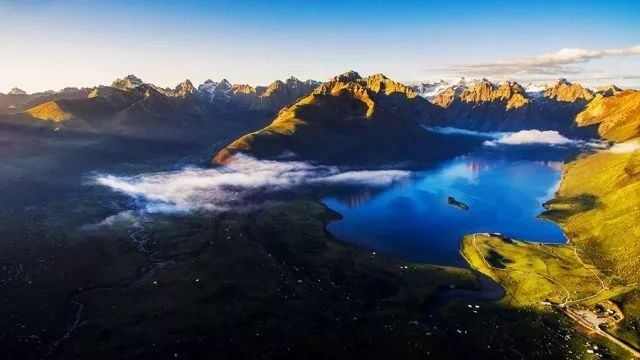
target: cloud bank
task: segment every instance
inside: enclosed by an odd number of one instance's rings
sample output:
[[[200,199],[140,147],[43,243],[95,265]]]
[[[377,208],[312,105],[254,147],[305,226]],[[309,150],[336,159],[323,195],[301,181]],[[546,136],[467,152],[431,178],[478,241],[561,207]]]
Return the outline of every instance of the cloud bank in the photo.
[[[618,143],[614,144],[611,148],[608,149],[609,152],[616,153],[630,153],[635,151],[640,150],[640,142],[636,141],[628,141],[630,142]]]
[[[421,125],[422,128],[428,131],[448,135],[464,135],[481,137],[497,139],[504,135],[509,133],[501,132],[484,132],[464,129],[452,127],[433,127]]]
[[[592,60],[609,57],[636,56],[640,55],[640,45],[636,45],[631,47],[625,48],[598,50],[590,50],[575,48],[564,48],[552,53],[543,54],[536,56],[510,60],[500,60],[489,62],[485,62],[457,65],[445,69],[456,74],[474,77],[510,77],[515,78],[520,77],[524,78],[532,76],[542,76],[546,75],[563,76],[574,74],[583,74],[584,70],[577,65],[588,63]],[[618,76],[624,78],[623,75]]]
[[[226,166],[214,169],[188,168],[179,171],[154,173],[128,177],[109,175],[98,175],[95,179],[95,183],[107,187],[141,201],[148,212],[185,212],[201,210],[241,210],[258,201],[251,196],[258,194],[271,194],[304,186],[342,184],[377,186],[385,186],[409,177],[411,172],[396,170],[376,170],[342,171],[336,166],[316,166],[305,162],[289,161],[261,161],[245,156],[239,156],[235,161]]]
[[[501,136],[496,140],[486,141],[485,140],[484,145],[489,146],[495,146],[499,144],[510,145],[537,144],[560,145],[566,145],[577,144],[578,142],[567,138],[561,135],[559,132],[551,130],[543,131],[533,129],[535,130],[525,130],[512,133],[508,133]]]

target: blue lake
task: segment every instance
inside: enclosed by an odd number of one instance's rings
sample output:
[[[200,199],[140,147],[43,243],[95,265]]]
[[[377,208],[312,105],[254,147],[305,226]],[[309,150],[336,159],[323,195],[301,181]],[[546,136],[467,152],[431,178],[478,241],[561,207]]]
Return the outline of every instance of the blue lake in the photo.
[[[511,159],[494,155],[485,154],[460,157],[428,170],[415,172],[411,178],[383,189],[353,188],[339,196],[331,196],[321,199],[325,204],[342,215],[343,219],[329,224],[329,230],[340,239],[371,250],[411,260],[440,265],[465,265],[459,253],[460,239],[467,234],[477,232],[498,232],[523,240],[552,243],[562,243],[566,241],[562,230],[554,223],[537,217],[543,210],[542,203],[551,198],[561,178],[562,161],[555,161]],[[448,195],[466,204],[470,208],[466,210],[448,204]]]

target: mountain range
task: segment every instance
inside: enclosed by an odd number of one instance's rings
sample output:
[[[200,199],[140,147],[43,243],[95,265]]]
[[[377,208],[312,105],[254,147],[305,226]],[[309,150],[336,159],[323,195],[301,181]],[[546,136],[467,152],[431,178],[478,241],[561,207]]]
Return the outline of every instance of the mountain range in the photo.
[[[470,142],[453,136],[445,136],[423,130],[421,124],[442,122],[440,108],[419,96],[409,87],[393,81],[381,74],[377,74],[364,78],[353,70],[333,78],[290,106],[282,110],[269,126],[241,137],[220,151],[212,161],[218,164],[230,162],[239,152],[259,158],[294,158],[333,163],[351,163],[399,161],[413,159],[431,159],[445,157],[468,150]]]
[[[196,87],[188,79],[172,88],[164,88],[148,83],[132,74],[116,80],[110,85],[91,88],[74,88],[30,94],[15,88],[7,94],[0,94],[0,124],[3,128],[52,130],[66,132],[122,135],[148,138],[203,142],[230,141],[228,145],[215,156],[214,163],[226,163],[238,153],[247,153],[260,158],[295,157],[326,162],[354,162],[364,152],[381,161],[403,160],[407,158],[444,156],[453,146],[438,146],[443,141],[459,141],[454,137],[445,137],[424,131],[422,127],[454,127],[482,131],[555,130],[568,137],[595,138],[611,131],[592,116],[582,115],[575,121],[578,114],[585,110],[590,114],[604,111],[619,99],[634,98],[638,92],[631,90],[623,91],[613,85],[593,90],[564,79],[543,86],[521,85],[516,82],[506,81],[496,84],[485,79],[447,83],[443,81],[407,86],[379,74],[363,78],[356,72],[350,71],[322,83],[291,78],[264,86],[233,84],[225,79],[218,81],[208,80]],[[415,150],[429,147],[429,151]]]
[[[276,81],[266,87],[252,87],[248,85],[233,85],[225,79],[219,82],[208,80],[197,88],[188,79],[173,88],[162,88],[145,82],[132,74],[123,78],[115,80],[111,85],[80,89],[70,88],[57,92],[52,91],[30,95],[15,89],[6,95],[0,95],[0,121],[3,125],[26,126],[87,133],[100,133],[159,138],[178,138],[207,141],[213,135],[228,134],[235,135],[264,124],[282,108],[308,93],[319,84],[313,81],[304,82],[293,78],[282,81]]]
[[[554,130],[567,135],[582,137],[592,137],[596,135],[592,129],[578,128],[573,119],[586,105],[595,96],[593,91],[576,83],[571,83],[565,79],[537,88],[525,87],[516,82],[506,81],[497,84],[482,78],[482,80],[468,82],[464,80],[441,89],[431,100],[442,108],[447,122],[451,126],[481,131],[516,131],[526,129]],[[606,96],[613,95],[615,87],[610,87],[609,91],[603,90],[601,95]]]

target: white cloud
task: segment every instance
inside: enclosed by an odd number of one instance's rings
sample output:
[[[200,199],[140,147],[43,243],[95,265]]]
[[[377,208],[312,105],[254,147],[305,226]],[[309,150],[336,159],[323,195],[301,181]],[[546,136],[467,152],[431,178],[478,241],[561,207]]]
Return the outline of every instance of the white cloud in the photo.
[[[128,228],[140,226],[139,217],[134,212],[130,210],[126,210],[113,215],[111,215],[96,223],[84,225],[81,229],[88,230],[96,230],[102,227],[123,226]]]
[[[182,212],[200,210],[223,210],[247,208],[251,196],[259,192],[263,195],[306,185],[339,184],[349,184],[375,186],[384,186],[406,178],[411,174],[407,171],[389,170],[342,171],[336,166],[316,166],[305,162],[289,161],[260,161],[244,156],[237,156],[235,160],[227,166],[211,169],[187,168],[180,171],[146,174],[130,177],[122,177],[111,175],[98,175],[94,182],[143,201],[146,209],[151,212]]]
[[[636,45],[631,47],[618,49],[594,50],[590,50],[575,48],[564,48],[552,53],[543,54],[536,56],[511,60],[500,60],[488,62],[465,64],[450,67],[446,70],[453,72],[458,75],[463,75],[475,77],[487,76],[492,77],[511,77],[515,78],[519,77],[549,75],[560,75],[581,74],[584,72],[582,68],[576,65],[583,64],[595,59],[609,57],[632,56],[640,55],[640,45]]]
[[[551,130],[543,131],[537,130],[525,130],[513,133],[510,133],[503,135],[496,140],[488,141],[484,142],[485,145],[490,146],[494,146],[498,144],[512,145],[533,144],[565,145],[579,143],[575,141],[567,138],[556,131]]]
[[[403,179],[407,178],[409,172],[398,170],[363,170],[361,171],[349,171],[315,179],[310,179],[310,183],[332,184],[330,183],[341,184],[350,184],[376,186],[385,186]]]
[[[421,125],[422,128],[428,131],[448,135],[464,135],[481,137],[490,138],[496,139],[508,133],[504,132],[484,132],[465,129],[452,127],[433,127]]]
[[[608,149],[609,152],[616,153],[628,153],[640,150],[640,142],[636,141],[628,141],[630,142],[618,143],[614,144],[611,148]]]

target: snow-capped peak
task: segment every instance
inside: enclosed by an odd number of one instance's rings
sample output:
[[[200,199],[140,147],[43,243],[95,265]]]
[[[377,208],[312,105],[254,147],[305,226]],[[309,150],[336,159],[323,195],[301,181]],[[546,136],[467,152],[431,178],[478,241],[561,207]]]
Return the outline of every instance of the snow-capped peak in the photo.
[[[420,96],[427,99],[430,99],[434,97],[439,93],[451,85],[444,80],[440,80],[435,82],[430,82],[420,83],[412,88]]]
[[[210,79],[208,79],[202,84],[198,86],[198,90],[208,101],[213,102],[216,98],[220,97],[227,98],[230,96],[229,94],[233,86],[228,80],[224,79],[220,82],[216,82]]]
[[[210,79],[208,79],[202,84],[198,86],[198,91],[203,92],[210,93],[214,92],[219,83],[214,81]]]
[[[530,83],[525,86],[525,92],[530,95],[533,96],[539,95],[543,92],[547,90],[548,86],[547,84],[543,83]]]

